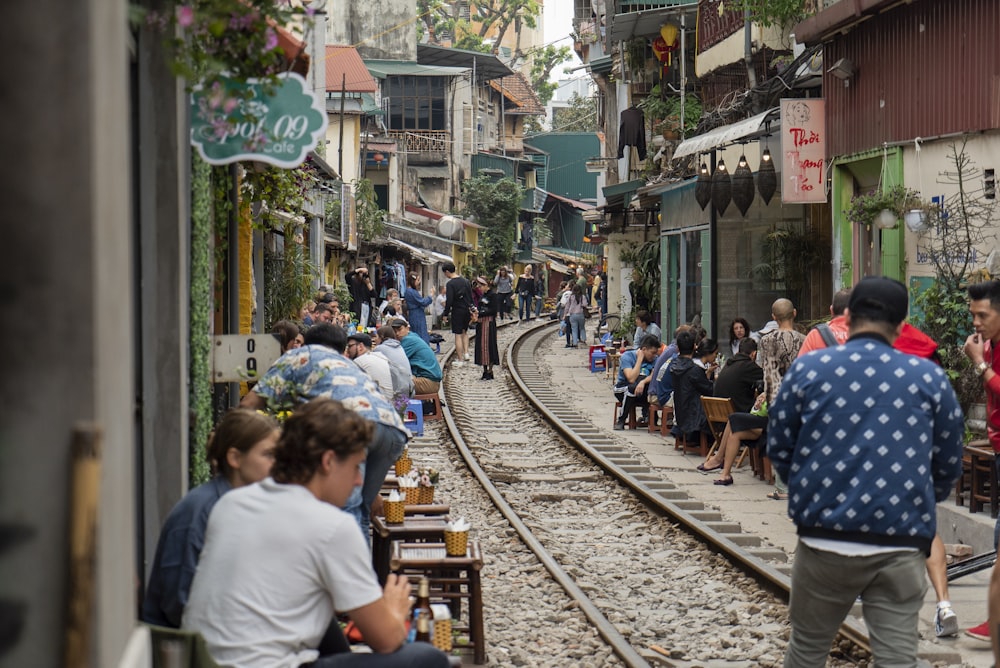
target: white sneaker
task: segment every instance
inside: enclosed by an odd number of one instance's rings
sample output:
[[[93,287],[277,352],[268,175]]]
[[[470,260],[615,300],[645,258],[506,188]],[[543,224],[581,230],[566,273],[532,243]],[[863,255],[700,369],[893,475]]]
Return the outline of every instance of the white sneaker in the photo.
[[[471,360],[471,353],[467,352],[464,356],[464,360],[467,361]]]
[[[452,367],[462,367],[466,364],[464,361],[459,360],[457,361],[452,362]]]
[[[934,622],[935,636],[940,637],[953,636],[957,635],[959,628],[958,619],[956,614],[950,605],[942,605],[937,608],[935,615]]]

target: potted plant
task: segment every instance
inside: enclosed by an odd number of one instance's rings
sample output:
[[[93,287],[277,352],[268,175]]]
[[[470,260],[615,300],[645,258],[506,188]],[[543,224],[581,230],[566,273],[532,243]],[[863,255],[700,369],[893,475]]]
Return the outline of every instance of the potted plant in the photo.
[[[861,193],[852,197],[850,205],[844,212],[848,219],[855,223],[869,226],[874,224],[881,228],[886,229],[894,227],[898,220],[910,213],[907,224],[913,232],[924,229],[930,213],[936,206],[923,201],[918,192],[900,185],[887,188],[876,189],[866,193]]]
[[[651,89],[649,95],[636,105],[643,110],[645,116],[650,122],[653,135],[661,135],[666,139],[677,139],[681,132],[681,104],[679,94],[670,94],[665,96],[660,84],[656,84]],[[702,112],[701,104],[696,96],[690,94],[685,96],[684,107],[684,124],[683,131],[685,135],[692,134],[697,128]]]

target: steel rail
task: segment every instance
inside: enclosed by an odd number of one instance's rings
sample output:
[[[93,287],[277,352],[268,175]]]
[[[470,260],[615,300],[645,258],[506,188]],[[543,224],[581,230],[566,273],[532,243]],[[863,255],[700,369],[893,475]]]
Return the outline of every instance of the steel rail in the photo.
[[[710,548],[723,554],[742,570],[787,602],[790,595],[790,578],[757,556],[713,529],[686,509],[664,497],[610,459],[606,455],[583,439],[538,397],[521,375],[516,354],[526,345],[532,344],[536,347],[530,350],[532,360],[535,356],[534,351],[541,342],[543,336],[539,331],[552,324],[546,324],[529,330],[522,334],[507,348],[506,355],[508,370],[516,385],[541,416],[545,419],[568,441],[622,484],[628,487],[652,509],[665,515],[688,532],[696,536]],[[849,616],[839,629],[840,635],[865,651],[871,652],[870,641],[863,627]]]
[[[509,504],[480,465],[465,441],[458,425],[446,402],[442,402],[442,411],[449,433],[466,465],[498,510],[508,522],[528,549],[532,551],[554,579],[575,603],[616,655],[630,668],[650,668],[650,664],[614,626],[535,536],[531,530]],[[453,349],[446,356],[446,365],[454,353]],[[444,394],[444,385],[442,384],[439,396]],[[542,328],[536,325],[535,329]]]

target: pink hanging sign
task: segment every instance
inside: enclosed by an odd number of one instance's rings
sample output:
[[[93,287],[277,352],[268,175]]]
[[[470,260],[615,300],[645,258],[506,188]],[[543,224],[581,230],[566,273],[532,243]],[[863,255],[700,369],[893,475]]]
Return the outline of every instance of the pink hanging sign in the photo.
[[[780,103],[781,116],[782,178],[781,194],[783,203],[818,203],[827,201],[826,188],[825,152],[826,148],[825,99],[782,99]]]

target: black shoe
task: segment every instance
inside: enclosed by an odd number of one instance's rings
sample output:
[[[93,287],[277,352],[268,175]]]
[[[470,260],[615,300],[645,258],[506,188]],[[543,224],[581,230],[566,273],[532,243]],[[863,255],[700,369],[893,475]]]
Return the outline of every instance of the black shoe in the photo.
[[[613,426],[614,431],[615,430],[624,430],[625,428],[624,422],[620,421],[616,421]]]
[[[637,427],[639,428],[643,428],[648,427],[648,423],[649,424],[647,419],[641,419],[637,421]]]
[[[493,380],[494,378],[493,372],[490,370],[485,370],[481,379],[484,380]]]

